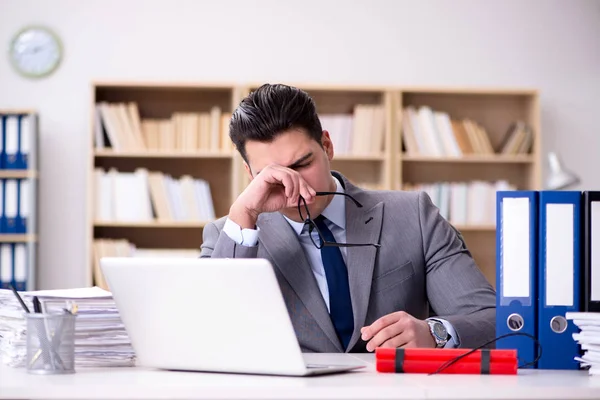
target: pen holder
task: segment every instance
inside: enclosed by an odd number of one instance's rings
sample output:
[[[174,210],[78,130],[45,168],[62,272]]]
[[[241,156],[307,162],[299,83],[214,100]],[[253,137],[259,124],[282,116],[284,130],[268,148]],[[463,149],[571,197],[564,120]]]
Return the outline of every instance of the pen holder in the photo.
[[[75,329],[76,315],[67,312],[62,313],[29,313],[25,314],[27,322],[27,369],[29,373],[36,374],[66,374],[75,372],[74,365]]]

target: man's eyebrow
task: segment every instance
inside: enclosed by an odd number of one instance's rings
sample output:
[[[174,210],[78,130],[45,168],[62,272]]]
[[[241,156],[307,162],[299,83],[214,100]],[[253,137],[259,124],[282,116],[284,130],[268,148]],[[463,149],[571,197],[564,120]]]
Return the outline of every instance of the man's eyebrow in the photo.
[[[313,152],[310,152],[308,153],[288,166],[286,167],[291,169],[296,168],[311,157],[313,156]],[[261,171],[262,170],[259,170],[256,172],[257,176]]]
[[[292,169],[296,168],[302,164],[311,157],[312,157],[313,153],[311,152],[310,152],[305,155],[291,164],[286,167]]]

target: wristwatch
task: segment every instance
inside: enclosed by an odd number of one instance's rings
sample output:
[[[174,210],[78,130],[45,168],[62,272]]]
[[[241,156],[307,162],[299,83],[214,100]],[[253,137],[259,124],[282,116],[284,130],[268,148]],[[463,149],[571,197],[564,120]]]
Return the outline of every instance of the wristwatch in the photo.
[[[429,326],[431,334],[436,342],[436,348],[442,348],[446,345],[450,338],[450,336],[444,324],[438,320],[432,319],[426,319]]]

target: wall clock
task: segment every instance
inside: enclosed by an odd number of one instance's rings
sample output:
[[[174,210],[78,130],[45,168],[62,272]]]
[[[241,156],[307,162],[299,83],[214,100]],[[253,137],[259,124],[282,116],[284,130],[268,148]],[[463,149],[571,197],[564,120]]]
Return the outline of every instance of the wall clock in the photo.
[[[14,68],[23,76],[31,78],[39,78],[47,76],[57,69],[62,57],[62,45],[57,35],[48,28],[39,26],[30,26],[19,31],[14,37],[10,45],[9,56]]]

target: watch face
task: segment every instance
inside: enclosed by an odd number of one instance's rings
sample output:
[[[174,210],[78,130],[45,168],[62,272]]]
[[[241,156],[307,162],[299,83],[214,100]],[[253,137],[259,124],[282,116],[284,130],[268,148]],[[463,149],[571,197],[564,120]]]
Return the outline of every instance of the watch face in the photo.
[[[19,32],[14,38],[11,44],[10,53],[11,60],[16,70],[24,76],[33,77],[41,77],[49,74],[57,68],[61,58],[61,45],[57,37],[48,29],[41,27],[29,27]]]
[[[447,339],[447,331],[444,325],[443,324],[438,322],[439,323],[435,323],[433,327],[434,333],[437,337],[443,340]]]

